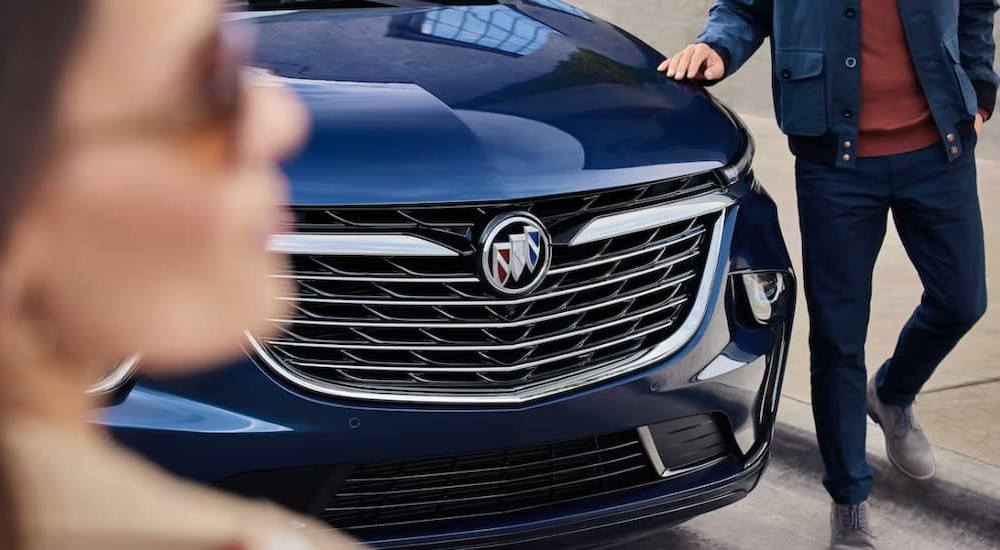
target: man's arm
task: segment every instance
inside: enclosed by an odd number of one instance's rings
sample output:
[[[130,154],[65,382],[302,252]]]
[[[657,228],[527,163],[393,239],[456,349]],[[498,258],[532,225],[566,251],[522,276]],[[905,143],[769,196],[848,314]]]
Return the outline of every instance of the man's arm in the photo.
[[[959,25],[958,30],[962,65],[969,76],[976,90],[980,114],[983,119],[989,119],[995,109],[998,85],[1000,85],[1000,79],[993,67],[996,49],[993,35],[995,15],[998,9],[997,0],[961,0]]]
[[[707,24],[695,43],[668,59],[658,69],[676,80],[689,79],[716,81],[730,75],[743,65],[758,49],[765,38],[771,34],[773,18],[773,0],[717,0],[710,11]]]
[[[725,64],[726,69],[723,77],[733,74],[759,49],[764,39],[771,35],[773,22],[773,0],[717,0],[710,12],[708,22],[695,42],[707,44],[721,56]]]

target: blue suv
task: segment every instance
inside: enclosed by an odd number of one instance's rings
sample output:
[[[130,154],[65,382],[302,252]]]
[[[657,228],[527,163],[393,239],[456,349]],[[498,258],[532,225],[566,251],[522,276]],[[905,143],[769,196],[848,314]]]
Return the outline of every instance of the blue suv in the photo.
[[[794,305],[795,281],[772,202],[752,173],[753,142],[738,118],[702,88],[661,78],[654,69],[663,57],[622,30],[560,0],[433,2],[381,0],[369,2],[255,2],[236,15],[257,29],[256,66],[295,88],[310,105],[315,130],[302,156],[287,166],[295,224],[273,238],[271,247],[292,257],[291,270],[273,275],[295,281],[286,318],[276,319],[277,335],[246,334],[246,359],[213,373],[173,381],[116,376],[113,403],[99,412],[114,436],[176,473],[231,491],[277,501],[383,548],[593,547],[635,538],[740,500],[756,486],[768,460]]]

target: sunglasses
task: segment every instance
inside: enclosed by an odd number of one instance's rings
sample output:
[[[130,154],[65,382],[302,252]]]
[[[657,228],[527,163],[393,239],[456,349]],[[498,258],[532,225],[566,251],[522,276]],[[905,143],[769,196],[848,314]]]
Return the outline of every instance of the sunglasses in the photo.
[[[118,118],[93,124],[64,136],[66,141],[88,145],[160,137],[181,140],[190,146],[214,157],[220,155],[230,159],[239,155],[239,134],[246,108],[248,73],[247,69],[254,43],[253,28],[237,22],[223,22],[218,29],[195,53],[186,94],[167,103],[152,107],[141,112],[125,114]]]

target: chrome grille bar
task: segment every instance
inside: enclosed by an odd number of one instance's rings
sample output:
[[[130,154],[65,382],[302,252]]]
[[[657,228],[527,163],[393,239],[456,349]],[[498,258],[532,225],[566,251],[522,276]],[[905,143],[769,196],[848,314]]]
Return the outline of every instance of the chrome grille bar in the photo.
[[[732,204],[732,199],[723,192],[692,199],[682,202],[649,207],[636,210],[602,216],[591,221],[572,238],[571,245],[578,245],[607,239],[702,216],[709,213],[721,211]]]
[[[622,317],[610,322],[562,333],[555,336],[505,345],[487,345],[463,346],[459,345],[439,346],[415,344],[397,345],[387,343],[367,344],[355,344],[297,341],[268,339],[264,342],[269,345],[288,347],[304,347],[328,349],[399,351],[433,352],[462,351],[501,351],[514,350],[537,347],[545,344],[579,336],[635,321],[671,309],[676,308],[687,302],[688,298],[684,297],[674,300],[656,308],[633,315]],[[686,276],[688,280],[694,276]]]
[[[337,255],[352,256],[407,256],[426,257],[441,256],[446,257],[457,256],[458,252],[431,241],[410,235],[370,234],[311,234],[294,233],[273,235],[268,245],[270,251],[288,254]]]
[[[662,250],[686,241],[703,236],[708,230],[703,226],[697,226],[669,239],[633,250],[629,252],[605,256],[599,259],[578,264],[553,268],[549,270],[549,275],[556,275],[578,271],[612,263]],[[432,277],[428,276],[420,277],[407,276],[389,277],[365,276],[335,276],[291,273],[271,275],[272,278],[291,279],[302,281],[361,282],[371,282],[415,284],[424,283],[428,284],[443,283],[478,283],[479,279],[473,276],[463,277]]]
[[[337,276],[302,274],[278,274],[269,276],[272,278],[283,279],[290,279],[300,281],[357,282],[405,283],[410,284],[465,283],[478,283],[479,279],[475,277],[405,277],[349,276]]]
[[[322,364],[301,362],[296,364],[301,367],[307,368],[366,371],[425,372],[444,373],[450,372],[457,373],[471,371],[489,373],[512,373],[539,367],[547,364],[583,356],[649,335],[661,331],[674,323],[665,323],[660,325],[619,338],[614,341],[586,347],[570,352],[513,366],[500,367],[480,366],[447,367],[429,366],[421,369],[413,366],[402,367]]]
[[[576,315],[616,305],[661,292],[669,288],[693,279],[698,275],[690,273],[677,280],[675,285],[659,285],[633,293],[626,293],[612,299],[575,308],[563,310],[557,313],[507,322],[478,323],[474,322],[408,322],[376,321],[331,321],[297,318],[272,319],[269,321],[285,326],[303,325],[310,326],[343,327],[374,328],[417,328],[440,329],[465,329],[516,328]]]
[[[470,307],[517,305],[535,302],[547,299],[599,288],[626,281],[633,278],[663,270],[699,256],[701,252],[696,249],[658,263],[650,267],[626,273],[622,275],[595,283],[571,287],[545,293],[541,293],[518,299],[494,300],[377,300],[307,297],[281,297],[280,300],[303,303],[320,303],[330,305],[367,305],[412,306],[430,305],[439,306],[472,306]]]

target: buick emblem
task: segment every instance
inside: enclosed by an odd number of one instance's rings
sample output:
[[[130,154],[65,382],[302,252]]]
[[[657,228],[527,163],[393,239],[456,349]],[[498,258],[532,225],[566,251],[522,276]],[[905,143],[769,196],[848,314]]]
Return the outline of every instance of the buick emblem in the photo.
[[[503,295],[512,296],[527,294],[539,286],[547,274],[551,260],[551,243],[549,235],[540,221],[532,215],[525,212],[515,212],[502,215],[494,219],[487,227],[480,242],[480,267],[481,277],[495,291]]]

